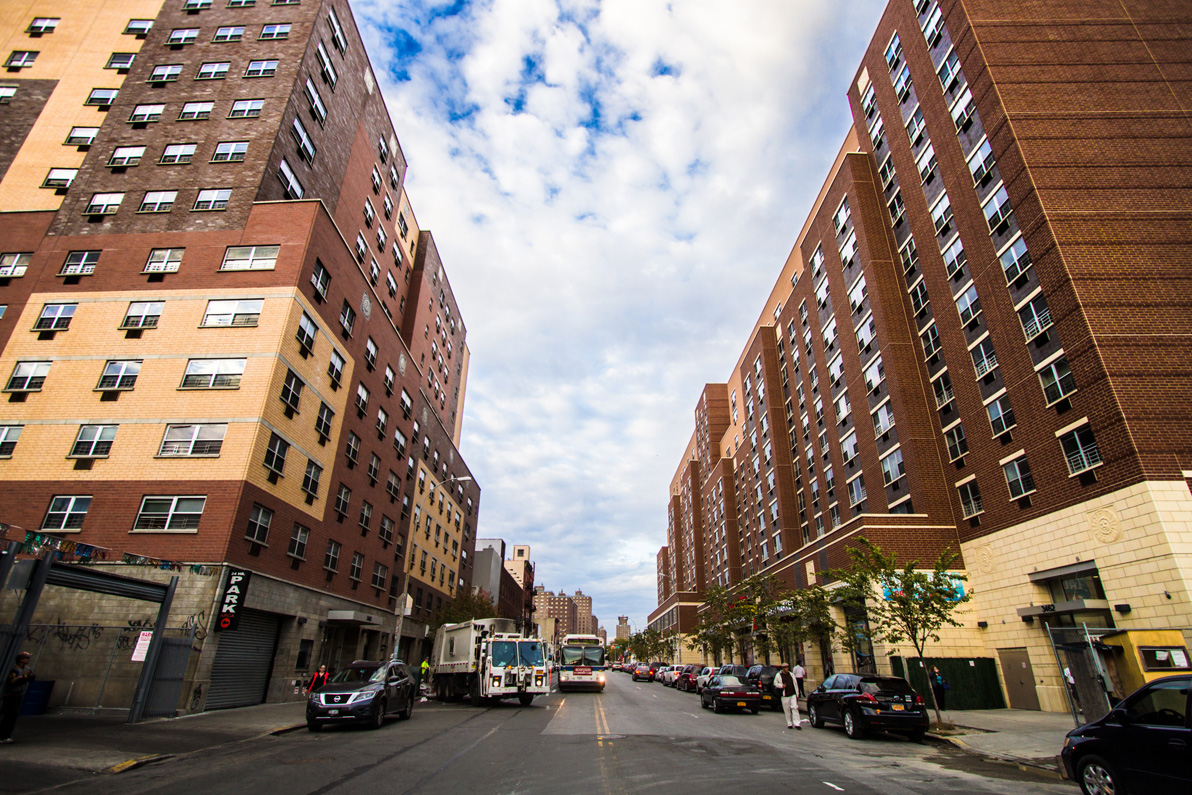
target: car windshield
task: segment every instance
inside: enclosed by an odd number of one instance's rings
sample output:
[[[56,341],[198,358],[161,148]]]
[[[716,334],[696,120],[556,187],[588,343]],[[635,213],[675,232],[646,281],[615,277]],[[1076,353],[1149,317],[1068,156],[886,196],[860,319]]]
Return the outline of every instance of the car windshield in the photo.
[[[742,680],[738,677],[733,675],[721,675],[719,681],[721,687],[733,687],[742,686],[743,684]]]
[[[385,667],[374,665],[353,665],[340,670],[330,679],[330,684],[349,684],[380,681],[384,679]]]
[[[888,678],[880,678],[874,679],[868,678],[861,680],[859,685],[861,692],[870,694],[887,693],[910,694],[914,692],[910,685],[906,680],[894,677]]]

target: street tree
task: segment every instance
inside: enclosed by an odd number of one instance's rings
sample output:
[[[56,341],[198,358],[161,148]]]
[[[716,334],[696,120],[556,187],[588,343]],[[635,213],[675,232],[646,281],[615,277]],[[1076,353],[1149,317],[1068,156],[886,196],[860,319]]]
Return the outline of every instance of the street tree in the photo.
[[[822,585],[813,585],[789,593],[786,599],[776,606],[775,615],[769,622],[769,633],[786,661],[793,663],[798,659],[786,659],[785,651],[811,642],[821,646],[830,641],[839,629],[831,614],[831,597]]]
[[[962,626],[955,616],[959,607],[973,598],[971,592],[966,592],[962,584],[967,577],[948,571],[959,555],[946,549],[928,570],[918,569],[919,560],[910,560],[899,568],[895,554],[888,554],[868,539],[860,538],[858,545],[847,549],[851,565],[847,568],[832,570],[829,574],[843,584],[836,592],[849,606],[867,611],[872,640],[895,644],[907,641],[911,643],[921,664],[927,642],[938,642],[940,630],[947,626]],[[938,723],[942,723],[942,717],[931,687],[929,693]]]
[[[432,635],[441,625],[458,623],[476,619],[497,617],[498,613],[495,605],[492,600],[479,591],[464,588],[459,590],[455,597],[446,602],[443,607],[433,618],[429,624],[429,628]]]

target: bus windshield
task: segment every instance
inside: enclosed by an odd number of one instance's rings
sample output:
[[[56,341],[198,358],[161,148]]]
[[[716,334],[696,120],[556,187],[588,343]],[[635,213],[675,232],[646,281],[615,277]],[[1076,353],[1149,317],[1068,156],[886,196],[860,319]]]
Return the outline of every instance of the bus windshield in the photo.
[[[603,666],[605,662],[605,649],[600,646],[562,646],[560,650],[561,664],[567,666],[581,665],[596,666]]]

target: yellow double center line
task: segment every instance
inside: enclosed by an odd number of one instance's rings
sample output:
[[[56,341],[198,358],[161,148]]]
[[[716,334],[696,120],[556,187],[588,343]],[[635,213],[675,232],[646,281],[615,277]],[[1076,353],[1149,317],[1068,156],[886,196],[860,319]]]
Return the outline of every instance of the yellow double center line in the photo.
[[[609,729],[606,715],[599,697],[598,696],[595,705],[596,731],[599,739],[603,736],[611,733]]]

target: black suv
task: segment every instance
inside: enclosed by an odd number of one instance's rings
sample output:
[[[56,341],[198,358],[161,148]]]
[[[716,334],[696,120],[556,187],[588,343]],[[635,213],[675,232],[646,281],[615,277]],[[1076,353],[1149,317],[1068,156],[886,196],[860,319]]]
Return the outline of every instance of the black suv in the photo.
[[[745,679],[759,688],[761,692],[762,706],[768,706],[774,710],[782,710],[780,699],[781,693],[775,689],[775,680],[780,669],[776,666],[766,665],[754,665],[748,669]]]
[[[848,736],[853,739],[860,739],[870,730],[887,730],[905,734],[915,741],[921,741],[930,724],[924,700],[904,678],[862,674],[835,674],[807,696],[808,719],[813,727],[821,729],[826,721],[842,724]]]
[[[396,713],[401,719],[408,719],[412,714],[417,694],[414,677],[408,666],[400,662],[360,661],[354,662],[334,674],[327,685],[308,694],[306,720],[309,731],[318,731],[322,726],[342,722],[365,722],[372,728],[380,728],[388,714]]]

